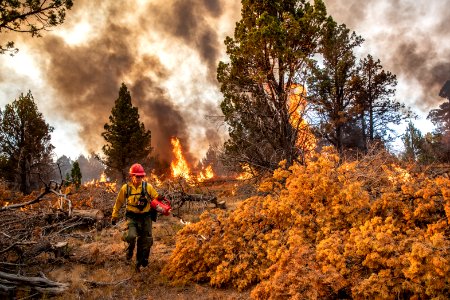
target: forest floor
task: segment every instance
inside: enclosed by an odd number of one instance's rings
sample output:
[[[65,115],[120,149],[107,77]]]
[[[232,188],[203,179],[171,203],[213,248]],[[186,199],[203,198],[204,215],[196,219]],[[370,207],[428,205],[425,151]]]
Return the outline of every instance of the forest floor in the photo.
[[[125,257],[126,243],[121,240],[121,236],[126,230],[126,223],[124,219],[114,226],[109,225],[109,217],[105,217],[103,228],[99,229],[94,227],[74,230],[65,236],[68,248],[66,257],[56,257],[52,252],[42,252],[24,265],[27,265],[18,272],[30,276],[44,276],[50,280],[68,284],[68,288],[63,293],[56,295],[46,295],[32,290],[18,290],[10,299],[172,299],[250,299],[249,291],[240,292],[232,288],[214,288],[206,284],[189,284],[182,286],[173,285],[167,278],[160,274],[175,247],[175,235],[184,226],[183,222],[195,222],[205,208],[194,204],[187,204],[182,211],[183,223],[179,217],[169,216],[159,216],[158,221],[153,223],[153,235],[154,241],[151,252],[149,265],[138,272],[135,269],[135,256],[131,261],[127,261]],[[219,194],[217,200],[226,202],[226,209],[231,210],[244,198],[248,191],[244,188],[240,195],[236,191],[236,184],[222,184],[215,186],[211,186],[207,189]],[[110,195],[111,209],[116,195]]]

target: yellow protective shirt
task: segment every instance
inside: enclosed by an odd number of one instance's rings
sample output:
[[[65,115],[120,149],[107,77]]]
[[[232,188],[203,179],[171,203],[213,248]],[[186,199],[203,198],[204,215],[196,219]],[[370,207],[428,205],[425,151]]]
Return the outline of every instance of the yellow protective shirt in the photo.
[[[119,211],[121,207],[125,201],[127,202],[126,210],[135,213],[148,213],[150,210],[150,201],[158,196],[158,194],[151,184],[147,183],[147,192],[151,199],[148,199],[147,204],[144,209],[140,210],[136,207],[138,200],[141,195],[142,187],[142,183],[136,188],[132,183],[128,183],[129,191],[128,199],[125,199],[127,193],[127,184],[124,184],[121,188],[118,194],[113,208],[112,217],[115,218],[119,218]]]

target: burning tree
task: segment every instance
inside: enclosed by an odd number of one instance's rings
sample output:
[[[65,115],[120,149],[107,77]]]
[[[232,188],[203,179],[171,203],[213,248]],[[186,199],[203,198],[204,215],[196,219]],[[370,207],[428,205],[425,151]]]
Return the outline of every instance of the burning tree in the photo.
[[[230,62],[219,62],[218,77],[224,97],[221,108],[228,126],[230,139],[225,143],[225,150],[228,160],[239,165],[249,164],[254,168],[261,170],[274,170],[280,161],[286,159],[289,165],[299,159],[306,150],[304,144],[298,144],[299,138],[307,128],[300,122],[292,122],[292,114],[298,110],[290,106],[292,87],[305,82],[304,72],[310,57],[315,53],[321,29],[326,19],[326,10],[322,1],[314,1],[314,5],[307,1],[253,1],[243,0],[242,5],[242,19],[237,23],[234,38],[227,37],[225,41]],[[298,102],[294,106],[301,106]]]
[[[119,92],[119,96],[115,103],[109,118],[110,123],[104,125],[105,130],[102,135],[107,143],[102,149],[106,157],[102,162],[107,166],[106,173],[112,177],[119,177],[124,183],[127,178],[127,169],[132,164],[136,162],[141,162],[149,157],[151,150],[151,132],[145,129],[144,124],[139,121],[139,117],[138,108],[132,106],[130,93],[123,82]]]

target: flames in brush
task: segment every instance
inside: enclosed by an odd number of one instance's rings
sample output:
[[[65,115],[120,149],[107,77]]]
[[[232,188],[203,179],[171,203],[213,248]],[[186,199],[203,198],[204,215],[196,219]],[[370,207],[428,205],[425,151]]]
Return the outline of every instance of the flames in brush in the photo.
[[[190,170],[188,165],[184,157],[182,152],[182,148],[179,140],[175,137],[171,138],[171,143],[173,147],[174,160],[172,161],[171,166],[172,176],[175,178],[183,178],[190,182],[191,179]]]
[[[208,180],[214,177],[214,173],[211,165],[208,165],[205,169],[200,172],[197,178],[198,181],[201,182]]]
[[[171,172],[173,178],[183,178],[189,183],[202,182],[214,178],[214,173],[211,165],[208,165],[205,169],[201,170],[197,176],[193,175],[189,166],[184,156],[181,144],[178,138],[174,137],[170,139],[173,147],[173,151],[174,159],[171,164]]]
[[[88,187],[97,187],[102,186],[106,187],[111,190],[114,191],[116,190],[117,183],[115,182],[109,182],[107,177],[105,173],[103,172],[100,176],[100,178],[98,179],[93,179],[90,181],[84,183],[83,186]]]

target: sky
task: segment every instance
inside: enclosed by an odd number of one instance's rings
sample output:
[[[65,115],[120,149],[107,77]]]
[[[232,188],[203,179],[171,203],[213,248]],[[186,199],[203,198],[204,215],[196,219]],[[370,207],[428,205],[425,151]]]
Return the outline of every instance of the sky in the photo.
[[[107,122],[122,82],[126,84],[131,94],[133,105],[138,107],[141,119],[152,134],[152,145],[161,158],[171,158],[170,136],[179,137],[188,159],[192,162],[202,158],[210,145],[222,144],[226,136],[226,129],[216,118],[221,115],[219,105],[222,98],[216,78],[217,62],[227,60],[224,43],[225,36],[233,36],[235,23],[240,19],[241,1],[229,0],[159,0],[101,1],[75,0],[72,10],[68,11],[65,23],[36,38],[23,34],[13,36],[1,33],[0,42],[13,39],[20,50],[15,56],[0,55],[0,108],[31,90],[38,107],[47,122],[55,128],[52,138],[56,156],[66,155],[74,159],[81,154],[87,155],[92,152],[101,153],[103,125]],[[425,120],[429,110],[437,107],[445,100],[438,96],[439,90],[450,77],[450,31],[447,26],[450,15],[447,0],[368,0],[363,2],[354,0],[325,0],[328,11],[337,22],[345,24],[366,40],[357,53],[363,57],[370,54],[379,59],[384,68],[398,76],[397,100],[410,106],[421,118],[415,123],[424,133],[432,130],[431,123]]]

